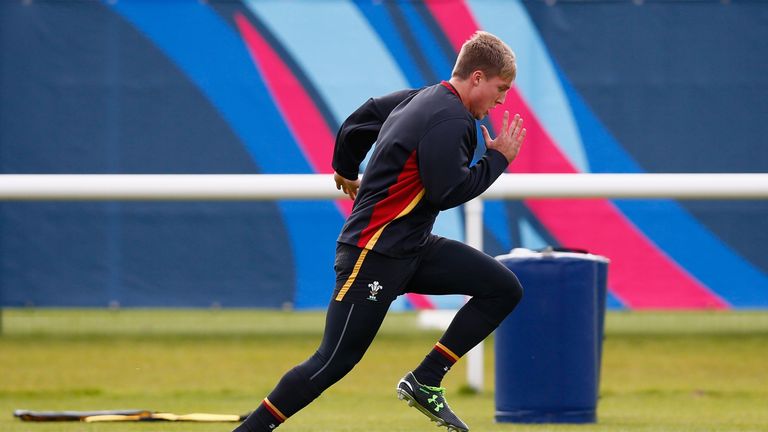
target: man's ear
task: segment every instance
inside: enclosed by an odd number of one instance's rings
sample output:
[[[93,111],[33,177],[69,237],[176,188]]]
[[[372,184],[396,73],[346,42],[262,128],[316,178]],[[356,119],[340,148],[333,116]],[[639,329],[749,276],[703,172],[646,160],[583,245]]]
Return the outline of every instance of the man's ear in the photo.
[[[475,86],[479,85],[480,81],[484,76],[484,75],[483,71],[479,70],[474,70],[470,76],[472,84]]]

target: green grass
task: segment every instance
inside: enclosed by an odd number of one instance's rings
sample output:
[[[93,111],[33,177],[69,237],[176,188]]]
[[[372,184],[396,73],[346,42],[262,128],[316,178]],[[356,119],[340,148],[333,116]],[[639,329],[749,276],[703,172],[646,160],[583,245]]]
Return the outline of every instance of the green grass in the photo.
[[[4,310],[3,334],[0,338],[0,431],[18,432],[23,431],[230,431],[232,424],[117,423],[105,424],[60,423],[34,424],[20,422],[11,416],[13,409],[74,410],[133,408],[187,412],[243,413],[254,408],[285,371],[311,354],[319,342],[323,324],[323,313],[276,312],[240,310],[33,310]],[[616,312],[607,314],[598,424],[586,425],[536,425],[496,424],[493,419],[493,339],[486,344],[486,391],[478,396],[457,392],[464,382],[464,362],[459,363],[445,380],[451,405],[475,431],[768,431],[768,312],[636,313]],[[415,330],[415,314],[390,314],[365,358],[351,374],[280,428],[282,432],[438,430],[416,411],[408,408],[394,396],[394,385],[403,373],[418,363],[440,334],[433,331]]]

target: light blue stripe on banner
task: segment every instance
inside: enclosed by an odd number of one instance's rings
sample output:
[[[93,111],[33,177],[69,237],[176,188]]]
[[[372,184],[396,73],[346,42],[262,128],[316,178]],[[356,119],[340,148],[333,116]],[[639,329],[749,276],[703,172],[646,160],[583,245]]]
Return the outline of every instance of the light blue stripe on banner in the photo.
[[[199,2],[154,2],[122,0],[115,3],[105,2],[143,33],[176,64],[201,91],[218,111],[247,148],[263,173],[307,173],[311,171],[273,101],[252,60],[242,39],[209,7]],[[291,240],[296,267],[296,307],[325,307],[334,280],[333,265],[335,240],[342,221],[334,205],[329,202],[308,203],[280,202],[279,205]],[[299,210],[307,205],[317,210],[312,213],[313,223],[309,224]],[[308,238],[331,246],[321,248],[307,243]]]
[[[262,19],[265,24],[287,49],[329,106],[339,124],[350,114],[371,96],[383,95],[409,86],[389,52],[357,8],[351,2],[343,1],[320,2],[314,1],[270,2],[246,0],[247,7]]]
[[[581,172],[589,172],[588,160],[567,98],[559,80],[556,69],[546,47],[520,1],[475,0],[469,2],[472,11],[483,29],[495,34],[510,45],[517,57],[518,72],[515,85],[544,128],[554,140],[556,144],[567,156],[570,162]]]
[[[251,0],[245,2],[252,12],[258,16],[292,56],[327,103],[339,124],[370,97],[383,95],[401,89],[411,87],[386,46],[358,8],[353,3],[344,1],[324,2],[263,2]],[[440,235],[460,241],[464,240],[462,218],[459,208],[440,213],[433,232]]]
[[[522,247],[533,250],[540,250],[550,245],[543,239],[532,225],[525,219],[520,219],[519,224]]]
[[[454,64],[454,58],[447,59],[440,47],[439,43],[426,24],[410,2],[400,2],[399,6],[414,35],[417,42],[432,68],[435,75],[441,79],[449,80]]]
[[[415,61],[410,54],[404,38],[398,31],[387,11],[387,9],[383,3],[356,2],[355,4],[377,33],[379,37],[383,42],[405,76],[411,87],[415,88],[419,88],[431,83],[427,83]]]

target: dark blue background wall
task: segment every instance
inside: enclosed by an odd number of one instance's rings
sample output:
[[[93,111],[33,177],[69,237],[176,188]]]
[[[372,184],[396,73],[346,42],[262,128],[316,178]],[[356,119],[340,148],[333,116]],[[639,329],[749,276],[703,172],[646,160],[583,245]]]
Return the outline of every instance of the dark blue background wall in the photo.
[[[0,9],[2,68],[0,75],[0,173],[259,173],[259,168],[219,113],[192,83],[155,45],[108,7],[96,2],[2,2]],[[0,275],[3,305],[27,305],[104,306],[113,301],[125,305],[249,306],[280,307],[294,298],[293,260],[280,215],[274,203],[130,203],[0,203]]]
[[[560,160],[561,172],[768,172],[768,43],[768,3],[760,1],[514,1],[484,0],[435,2],[301,1],[286,2],[169,0],[163,1],[0,0],[0,173],[330,173],[330,166],[316,162],[330,156],[335,129],[354,108],[370,96],[447,78],[458,46],[476,27],[501,35],[518,53],[519,77],[509,109],[527,111],[531,137],[525,145],[531,172]],[[0,306],[126,306],[323,307],[332,291],[334,241],[345,215],[343,208],[327,202],[278,202],[108,202],[0,202]],[[637,232],[655,257],[680,277],[663,280],[618,252],[613,255],[609,302],[615,307],[768,307],[768,204],[764,201],[613,200],[605,203],[622,234],[608,239],[616,252]],[[550,207],[558,217],[549,220],[532,202],[493,202],[486,205],[486,252],[496,255],[518,246],[535,247],[550,244],[601,249],[568,240],[606,226],[599,217],[579,223],[566,207]],[[461,209],[444,213],[436,226],[436,233],[463,240]],[[448,301],[407,299],[393,307],[455,307],[463,298]],[[705,298],[678,293],[680,279]],[[316,116],[315,123],[291,121],[297,113]],[[254,36],[264,39],[264,46],[254,45]]]

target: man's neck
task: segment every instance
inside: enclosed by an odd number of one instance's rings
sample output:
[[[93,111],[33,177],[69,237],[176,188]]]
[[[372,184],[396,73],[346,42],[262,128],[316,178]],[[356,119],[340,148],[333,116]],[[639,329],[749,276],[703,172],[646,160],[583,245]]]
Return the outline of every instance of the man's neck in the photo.
[[[452,77],[448,82],[452,85],[458,94],[463,104],[468,111],[470,106],[468,105],[469,97],[469,93],[471,89],[471,83],[467,80],[462,80],[456,77]]]

